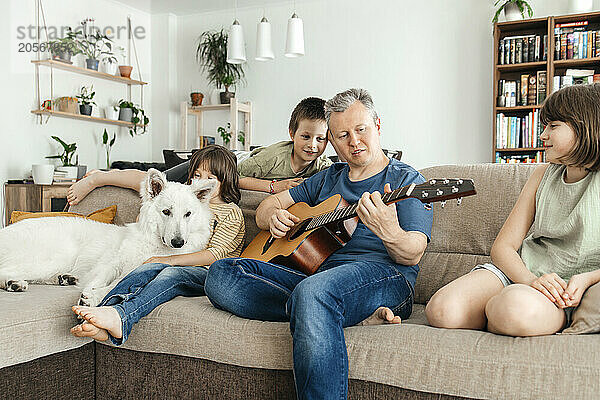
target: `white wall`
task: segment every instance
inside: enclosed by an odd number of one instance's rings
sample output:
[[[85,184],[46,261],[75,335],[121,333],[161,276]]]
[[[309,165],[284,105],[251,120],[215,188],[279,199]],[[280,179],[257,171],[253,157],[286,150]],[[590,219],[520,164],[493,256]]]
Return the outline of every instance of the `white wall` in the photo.
[[[35,53],[18,53],[19,43],[36,41],[28,37],[21,39],[17,38],[17,27],[35,24],[35,1],[9,0],[0,16],[1,36],[1,46],[4,62],[0,64],[0,77],[3,94],[0,98],[1,127],[0,134],[2,141],[0,148],[0,182],[15,178],[24,178],[30,175],[32,164],[48,162],[43,157],[58,153],[59,147],[49,136],[56,135],[71,143],[76,142],[78,147],[79,163],[92,168],[105,168],[105,157],[102,149],[100,136],[105,128],[111,133],[117,132],[117,140],[112,153],[112,160],[151,160],[152,136],[148,134],[134,138],[130,137],[127,130],[116,126],[54,117],[40,126],[38,118],[29,112],[37,107],[34,80],[34,66],[29,61],[37,57]],[[44,7],[47,26],[77,25],[85,17],[94,17],[98,26],[126,26],[126,16],[131,13],[133,26],[143,26],[146,32],[146,38],[136,42],[143,81],[152,82],[150,58],[151,29],[149,15],[110,0],[97,0],[93,2],[84,2],[73,0],[44,0]],[[62,71],[54,70],[54,97],[65,96],[74,96],[81,86],[93,84],[96,91],[96,102],[100,107],[126,96],[126,86],[120,84]],[[42,100],[50,98],[50,74],[48,68],[40,67]],[[144,92],[144,106],[147,112],[152,108],[151,85]],[[133,87],[133,100],[139,103],[139,88]],[[126,47],[126,34],[116,42]],[[82,56],[78,56],[75,63],[83,63]],[[132,77],[138,78],[136,65]],[[99,115],[99,110],[95,107],[94,114]],[[3,196],[0,205],[4,211]]]
[[[493,42],[491,19],[494,12],[493,1],[467,0],[450,2],[446,0],[418,1],[393,1],[329,0],[297,2],[296,11],[304,21],[306,56],[298,59],[288,59],[283,56],[287,20],[292,12],[293,3],[286,2],[266,7],[266,15],[272,24],[275,61],[259,62],[254,60],[256,25],[262,16],[263,7],[237,8],[237,18],[244,28],[248,61],[246,69],[247,86],[238,88],[238,97],[242,100],[252,100],[254,107],[254,144],[266,144],[287,138],[287,122],[292,109],[301,98],[312,95],[327,98],[348,87],[362,87],[371,91],[382,120],[382,143],[385,148],[404,150],[404,160],[418,168],[444,163],[491,162]],[[178,90],[180,99],[187,99],[191,89],[204,91],[205,95],[213,92],[200,72],[194,57],[198,36],[205,30],[229,27],[234,17],[233,10],[178,17]],[[568,2],[564,0],[532,0],[535,17],[568,12]],[[221,115],[205,119],[204,126],[208,134],[216,135],[216,127],[225,123],[228,115],[222,111]],[[210,97],[217,102],[215,92]]]

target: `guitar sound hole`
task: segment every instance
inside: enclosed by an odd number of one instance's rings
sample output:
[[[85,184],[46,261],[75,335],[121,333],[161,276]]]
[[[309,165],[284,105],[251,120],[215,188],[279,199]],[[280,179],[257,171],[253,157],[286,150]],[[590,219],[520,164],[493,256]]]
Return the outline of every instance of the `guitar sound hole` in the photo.
[[[312,221],[312,217],[308,219],[303,221],[292,229],[290,232],[289,236],[289,240],[294,240],[306,232],[306,228],[310,223]]]

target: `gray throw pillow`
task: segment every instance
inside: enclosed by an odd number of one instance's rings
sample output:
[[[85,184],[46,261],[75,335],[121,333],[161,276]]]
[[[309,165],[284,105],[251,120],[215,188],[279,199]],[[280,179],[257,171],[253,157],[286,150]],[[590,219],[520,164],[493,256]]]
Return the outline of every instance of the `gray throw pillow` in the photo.
[[[573,314],[573,321],[569,328],[566,329],[561,333],[566,334],[578,334],[595,333],[600,332],[600,283],[596,283],[587,289],[579,305],[575,310]]]

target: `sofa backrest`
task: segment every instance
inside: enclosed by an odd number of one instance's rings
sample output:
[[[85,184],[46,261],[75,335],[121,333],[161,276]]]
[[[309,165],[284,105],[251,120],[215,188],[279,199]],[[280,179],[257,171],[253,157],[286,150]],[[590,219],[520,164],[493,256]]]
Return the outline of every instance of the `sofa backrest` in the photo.
[[[425,303],[441,287],[460,276],[468,272],[479,263],[488,262],[492,244],[515,203],[523,186],[535,168],[532,164],[478,164],[474,165],[451,165],[430,167],[420,171],[426,179],[445,178],[466,178],[473,179],[477,193],[475,196],[465,197],[459,207],[454,200],[449,200],[443,210],[438,202],[433,204],[434,216],[432,239],[420,264],[420,271],[416,283],[415,303]]]
[[[514,164],[477,164],[475,165],[452,165],[431,167],[420,171],[427,179],[442,178],[464,178],[473,179],[478,195],[463,198],[461,206],[457,207],[455,201],[450,200],[442,210],[439,203],[433,203],[434,217],[432,239],[420,263],[420,271],[416,284],[415,302],[424,304],[441,287],[472,269],[477,264],[488,261],[491,247],[496,236],[511,210],[525,182],[534,169],[536,165]],[[132,190],[106,186],[94,190],[79,204],[71,207],[69,211],[86,214],[117,203],[116,224],[135,222],[140,206],[140,198],[138,193]],[[243,190],[240,206],[244,214],[246,225],[245,246],[260,232],[255,221],[256,209],[262,200],[267,197],[267,193]]]
[[[115,217],[114,223],[118,225],[135,222],[138,215],[141,204],[141,200],[138,192],[130,189],[125,189],[112,186],[106,186],[95,189],[91,192],[78,204],[70,207],[69,211],[86,215],[96,210],[115,204],[117,205],[117,213]],[[242,190],[242,197],[239,205],[243,212],[246,225],[245,246],[254,238],[259,231],[255,221],[256,209],[260,203],[264,198],[269,197],[267,193],[246,190]]]

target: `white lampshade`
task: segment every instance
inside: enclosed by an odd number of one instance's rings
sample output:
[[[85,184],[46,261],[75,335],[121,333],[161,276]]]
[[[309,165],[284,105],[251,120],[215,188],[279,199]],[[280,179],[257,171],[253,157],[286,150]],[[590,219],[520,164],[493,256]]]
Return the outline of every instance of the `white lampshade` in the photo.
[[[285,56],[290,58],[303,56],[305,54],[304,49],[303,22],[298,16],[294,13],[288,21],[287,34],[285,53]]]
[[[242,26],[241,26],[237,20],[235,20],[232,25],[230,31],[228,39],[227,48],[227,62],[231,64],[240,64],[246,61],[245,46]]]
[[[257,26],[256,53],[255,59],[259,61],[266,61],[274,59],[274,54],[272,49],[271,40],[271,26],[267,19],[264,16]]]

